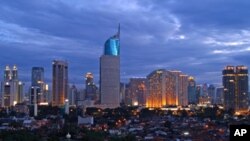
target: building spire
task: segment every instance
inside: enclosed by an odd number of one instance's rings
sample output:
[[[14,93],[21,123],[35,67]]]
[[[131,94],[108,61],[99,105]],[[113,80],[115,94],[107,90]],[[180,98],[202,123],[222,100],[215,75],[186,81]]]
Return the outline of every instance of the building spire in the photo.
[[[117,37],[120,38],[120,24],[119,22],[118,28]]]

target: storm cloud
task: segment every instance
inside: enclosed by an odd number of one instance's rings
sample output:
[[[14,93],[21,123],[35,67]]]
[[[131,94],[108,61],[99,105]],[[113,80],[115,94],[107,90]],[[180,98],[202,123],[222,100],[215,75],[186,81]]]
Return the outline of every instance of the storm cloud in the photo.
[[[249,58],[250,48],[250,26],[249,11],[250,2],[246,0],[239,1],[229,0],[191,0],[187,1],[183,0],[154,1],[148,0],[143,1],[129,0],[107,0],[103,1],[95,0],[88,1],[76,0],[72,1],[64,0],[49,0],[45,1],[39,0],[12,0],[10,1],[0,1],[0,66],[2,73],[6,64],[12,65],[16,64],[20,71],[20,79],[26,82],[30,82],[31,68],[34,66],[40,66],[45,67],[46,81],[51,82],[51,63],[53,59],[58,59],[67,60],[69,64],[69,73],[70,83],[78,84],[83,86],[84,80],[83,76],[87,72],[93,72],[97,84],[99,79],[99,57],[102,55],[104,42],[111,36],[116,34],[119,22],[121,26],[121,77],[123,82],[127,82],[130,77],[144,77],[152,71],[156,69],[163,68],[171,70],[180,70],[186,74],[194,76],[199,83],[208,83],[221,84],[221,70],[227,65],[243,65],[250,66]]]

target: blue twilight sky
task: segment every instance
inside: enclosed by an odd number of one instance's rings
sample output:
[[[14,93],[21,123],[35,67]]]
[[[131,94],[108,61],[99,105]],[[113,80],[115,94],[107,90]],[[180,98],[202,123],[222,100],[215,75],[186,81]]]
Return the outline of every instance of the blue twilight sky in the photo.
[[[123,82],[127,82],[130,77],[144,77],[152,71],[159,68],[163,68],[173,70],[180,70],[187,74],[194,76],[199,83],[208,83],[221,84],[221,70],[228,64],[236,65],[241,64],[250,67],[250,17],[250,0],[167,0],[163,1],[149,0],[66,0],[0,0],[0,73],[3,74],[4,66],[7,64],[11,65],[17,64],[21,80],[29,82],[31,78],[31,68],[34,66],[41,66],[45,68],[46,79],[47,83],[51,81],[51,63],[53,59],[61,59],[69,61],[69,73],[70,83],[83,84],[83,75],[87,72],[93,72],[97,84],[99,77],[99,58],[103,52],[103,47],[105,40],[117,32],[118,23],[121,23],[121,77]]]

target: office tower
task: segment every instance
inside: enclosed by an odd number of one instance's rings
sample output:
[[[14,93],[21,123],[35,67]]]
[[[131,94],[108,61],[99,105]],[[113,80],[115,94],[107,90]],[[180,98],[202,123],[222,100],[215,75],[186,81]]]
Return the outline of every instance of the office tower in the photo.
[[[147,86],[146,84],[147,92],[147,97],[146,106],[148,107],[152,107],[157,108],[165,106],[176,105],[176,94],[175,96],[176,88],[176,78],[174,74],[170,72],[163,69],[159,69],[154,71],[147,76]]]
[[[181,71],[171,71],[169,72],[175,76],[175,83],[174,81],[175,87],[175,99],[176,101],[174,105],[183,106],[187,106],[188,104],[188,75],[183,74]]]
[[[85,76],[85,100],[91,100],[96,101],[98,100],[97,91],[98,89],[94,82],[94,77],[92,73],[88,72]]]
[[[18,80],[18,72],[17,67],[18,66],[14,65],[12,71],[12,80]]]
[[[10,81],[12,78],[11,70],[9,66],[8,65],[5,67],[4,76],[4,81]]]
[[[223,77],[224,95],[224,108],[227,110],[233,109],[239,112],[242,111],[244,111],[248,109],[249,99],[248,94],[248,70],[246,66],[235,66],[237,67],[231,66],[226,66],[222,72],[223,73]]]
[[[214,85],[210,84],[207,90],[208,92],[208,96],[210,100],[211,105],[212,104],[215,104],[215,90],[216,90]]]
[[[206,104],[207,105],[211,104],[211,98],[208,93],[208,87],[209,87],[207,83],[204,83],[201,87],[201,91],[199,99],[199,103],[202,104]]]
[[[235,109],[238,111],[243,111],[248,110],[249,103],[248,88],[248,68],[245,66],[236,66],[236,71],[235,69],[236,77],[236,104],[235,102],[236,106]]]
[[[175,93],[174,91],[175,103],[172,105],[179,105],[179,101],[178,96],[179,98],[180,84],[180,79],[181,71],[175,71],[177,70],[173,71],[169,71],[174,75],[175,79],[174,83],[175,87]]]
[[[196,88],[196,95],[197,103],[200,103],[200,98],[202,94],[201,95],[202,91],[201,93],[202,89],[202,86],[201,85],[197,85]]]
[[[180,106],[187,106],[188,104],[188,75],[181,74],[180,77],[180,83],[179,87],[180,86],[178,97],[179,102],[178,102]]]
[[[148,79],[144,78],[130,78],[130,80],[128,86],[128,92],[129,92],[128,94],[131,100],[131,101],[130,105],[134,105],[135,106],[139,105],[142,106],[146,104],[146,80]]]
[[[37,86],[42,87],[44,80],[44,68],[42,67],[32,67],[32,76],[31,85],[33,86]]]
[[[17,97],[17,103],[22,103],[24,100],[24,89],[25,83],[24,83],[20,81],[18,83],[18,88],[17,92],[18,90]]]
[[[78,93],[78,91],[75,85],[72,85],[69,90],[69,94],[68,99],[69,105],[76,105],[77,103],[76,104]]]
[[[64,106],[65,100],[67,98],[68,86],[68,63],[64,61],[56,60],[55,59],[52,63],[52,97],[52,105],[55,106]]]
[[[197,104],[198,102],[198,100],[196,94],[196,83],[194,77],[191,77],[191,75],[188,79],[188,103],[191,104]]]
[[[205,82],[202,86],[202,91],[201,96],[206,97],[208,97],[208,84],[206,83]]]
[[[220,87],[216,89],[216,95],[215,100],[215,104],[223,104],[224,99],[222,98],[224,98],[223,95],[224,91],[223,87]]]
[[[120,98],[121,104],[125,104],[126,95],[125,91],[126,93],[126,85],[128,84],[124,83],[120,83]]]
[[[104,49],[104,53],[100,58],[100,88],[101,100],[101,104],[111,108],[118,107],[120,106],[120,36],[120,28],[119,26],[117,34],[111,37],[105,42]]]
[[[29,99],[30,101],[30,105],[33,105],[38,104],[39,98],[39,94],[40,96],[41,91],[40,87],[36,86],[31,86],[30,91],[30,95]]]
[[[7,65],[4,71],[4,80],[1,84],[1,102],[2,107],[8,107],[13,106],[18,103],[20,103],[23,101],[24,91],[23,92],[24,87],[24,83],[18,80],[18,70],[16,65],[14,65],[12,71],[8,65]]]
[[[39,95],[37,95],[37,99],[36,103],[40,105],[41,104],[48,103],[48,93],[46,93],[46,85],[44,81],[44,68],[42,67],[32,67],[31,84],[31,90],[32,88],[32,87],[36,87],[36,89],[39,89]],[[34,95],[32,94],[30,93],[30,95]],[[32,90],[29,91],[32,92]],[[32,103],[31,101],[30,103]]]

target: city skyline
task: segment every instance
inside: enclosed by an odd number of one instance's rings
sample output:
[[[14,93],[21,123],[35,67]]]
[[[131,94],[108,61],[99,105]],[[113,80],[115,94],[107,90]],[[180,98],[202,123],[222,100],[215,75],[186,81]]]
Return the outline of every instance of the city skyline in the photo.
[[[34,1],[0,1],[0,34],[1,60],[0,69],[3,71],[6,65],[17,65],[19,69],[19,79],[26,83],[30,81],[31,68],[35,66],[40,66],[45,68],[45,81],[51,84],[52,75],[51,61],[55,59],[67,60],[69,64],[69,83],[84,84],[84,74],[87,72],[93,72],[97,84],[99,76],[99,57],[103,52],[103,44],[108,36],[116,31],[117,24],[121,22],[121,29],[122,33],[121,40],[121,82],[127,82],[132,77],[144,77],[153,70],[162,68],[169,70],[180,70],[190,75],[195,77],[198,83],[222,84],[221,71],[226,65],[245,65],[249,67],[247,55],[249,48],[249,42],[250,30],[248,29],[249,21],[247,17],[249,2],[222,2],[211,0],[213,1],[192,1],[187,4],[182,1],[157,2],[147,1],[142,2],[138,1],[120,1],[116,3],[111,1],[99,2],[95,1],[87,2],[77,1],[73,2],[61,1],[52,1],[48,2]],[[220,8],[219,4],[223,4],[224,8]],[[213,7],[213,9],[209,9],[204,7]],[[108,10],[106,6],[110,7]]]

